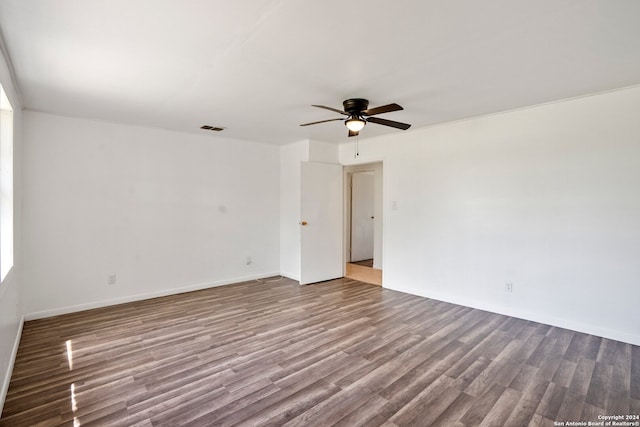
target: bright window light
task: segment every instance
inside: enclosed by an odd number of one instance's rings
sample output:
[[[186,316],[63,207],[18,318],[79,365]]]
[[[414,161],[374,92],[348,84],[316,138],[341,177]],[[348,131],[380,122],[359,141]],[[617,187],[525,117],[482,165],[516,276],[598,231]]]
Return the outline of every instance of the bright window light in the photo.
[[[4,281],[6,276],[13,266],[14,259],[13,255],[13,109],[2,86],[0,84],[0,281]]]

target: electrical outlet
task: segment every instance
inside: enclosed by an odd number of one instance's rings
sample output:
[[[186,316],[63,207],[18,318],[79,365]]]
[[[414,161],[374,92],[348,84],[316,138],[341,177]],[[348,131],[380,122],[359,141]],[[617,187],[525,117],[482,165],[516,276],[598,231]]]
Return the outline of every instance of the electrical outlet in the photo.
[[[513,293],[513,282],[507,282],[505,285],[505,292],[508,293]]]
[[[108,274],[107,283],[108,285],[112,285],[116,284],[116,275],[114,274],[110,274],[109,276]]]

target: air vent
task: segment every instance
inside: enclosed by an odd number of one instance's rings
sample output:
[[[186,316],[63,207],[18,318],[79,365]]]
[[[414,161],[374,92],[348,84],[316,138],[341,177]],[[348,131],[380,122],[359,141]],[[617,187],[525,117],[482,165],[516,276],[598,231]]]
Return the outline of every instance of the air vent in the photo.
[[[204,125],[200,127],[200,129],[214,131],[219,132],[225,129],[226,128],[221,127],[217,127],[208,125]]]

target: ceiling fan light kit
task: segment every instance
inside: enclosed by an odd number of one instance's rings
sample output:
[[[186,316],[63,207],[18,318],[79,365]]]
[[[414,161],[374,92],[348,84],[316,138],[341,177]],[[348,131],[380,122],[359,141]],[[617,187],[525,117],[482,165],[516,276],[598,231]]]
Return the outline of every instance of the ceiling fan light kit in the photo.
[[[365,126],[366,122],[361,118],[356,116],[352,116],[346,120],[345,123],[348,129],[354,132],[359,132]]]
[[[368,109],[369,101],[362,98],[352,98],[343,101],[343,110],[339,110],[334,108],[321,105],[312,105],[313,107],[322,108],[328,110],[347,116],[346,118],[337,118],[308,123],[302,124],[299,126],[306,126],[333,121],[343,121],[349,130],[348,137],[357,136],[364,127],[369,122],[404,130],[408,129],[412,125],[371,116],[389,112],[403,110],[400,105],[393,103],[370,109]]]

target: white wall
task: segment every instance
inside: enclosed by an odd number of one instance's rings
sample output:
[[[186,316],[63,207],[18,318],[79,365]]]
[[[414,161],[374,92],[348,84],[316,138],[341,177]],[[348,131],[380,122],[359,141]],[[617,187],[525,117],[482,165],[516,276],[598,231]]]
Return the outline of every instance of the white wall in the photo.
[[[339,155],[338,144],[325,142],[314,140],[309,140],[308,145],[309,154],[308,155],[308,161],[320,163],[339,164]]]
[[[384,158],[385,200],[385,286],[393,289],[543,322],[640,345],[640,182],[640,86],[623,90],[488,116],[360,141],[360,163]],[[353,163],[353,145],[342,145],[340,157],[344,163]],[[505,282],[513,282],[513,293],[505,293]]]
[[[187,134],[30,112],[24,112],[24,236],[26,300],[27,319],[126,301],[279,274],[279,146],[246,142],[205,135]],[[116,285],[106,284],[111,273],[116,275]],[[247,257],[251,257],[252,264],[246,265]]]
[[[14,124],[13,133],[14,147],[13,151],[14,199],[14,262],[12,268],[0,285],[0,407],[1,411],[9,384],[12,366],[14,362],[23,322],[23,292],[22,269],[23,262],[22,253],[22,178],[22,117],[21,106],[4,55],[0,52],[0,81],[13,107]]]

